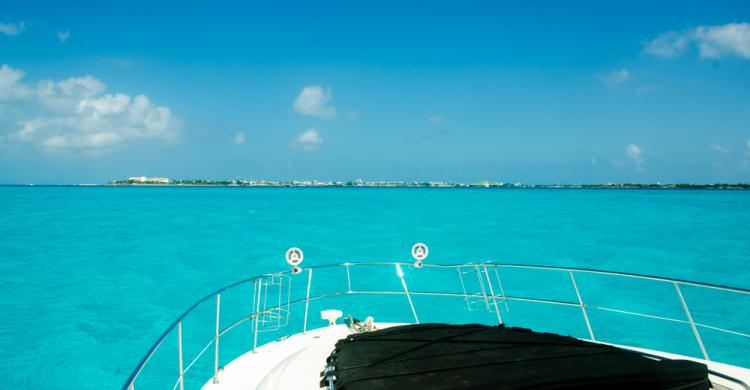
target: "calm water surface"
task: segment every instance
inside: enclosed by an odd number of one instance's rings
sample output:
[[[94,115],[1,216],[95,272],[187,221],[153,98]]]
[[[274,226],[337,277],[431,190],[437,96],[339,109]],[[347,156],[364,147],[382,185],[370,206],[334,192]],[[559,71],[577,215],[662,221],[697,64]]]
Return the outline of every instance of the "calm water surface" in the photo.
[[[84,389],[119,388],[148,348],[171,321],[197,299],[223,285],[259,273],[284,269],[283,252],[292,244],[305,249],[305,266],[354,260],[408,260],[410,246],[418,240],[430,244],[430,263],[450,263],[492,260],[504,262],[586,267],[650,274],[750,288],[750,191],[412,189],[200,188],[0,187],[0,350],[1,388]],[[176,372],[173,359],[163,365]],[[734,311],[748,308],[732,306],[725,309]],[[727,356],[741,356],[741,350]]]

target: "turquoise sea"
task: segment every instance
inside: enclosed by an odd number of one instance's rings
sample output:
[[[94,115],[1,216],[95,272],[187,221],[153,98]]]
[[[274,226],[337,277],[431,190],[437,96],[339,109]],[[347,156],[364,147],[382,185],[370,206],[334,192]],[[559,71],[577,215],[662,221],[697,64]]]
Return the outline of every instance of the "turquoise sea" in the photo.
[[[161,332],[194,301],[226,284],[258,274],[287,269],[283,256],[290,245],[305,249],[305,266],[357,260],[408,261],[411,245],[419,240],[430,245],[429,263],[498,262],[582,267],[648,274],[750,288],[750,191],[650,190],[416,189],[332,188],[196,188],[78,187],[0,187],[0,375],[3,388],[66,389],[119,388]],[[750,333],[750,300],[704,296],[703,309],[697,292],[686,291],[686,297],[696,309],[696,321],[723,318],[736,330]],[[526,318],[520,305],[504,313],[511,324],[556,330],[584,337],[579,323],[569,326],[566,317],[530,311]],[[727,343],[708,331],[705,336],[710,355],[725,361],[750,367],[748,339],[738,336]],[[156,356],[138,389],[157,383],[163,370],[172,382],[177,371],[172,338],[161,356]],[[699,356],[689,328],[662,329],[679,352]],[[250,347],[247,330],[239,329],[234,339],[227,338],[222,364]],[[624,286],[641,300],[634,305],[665,301],[650,286]],[[186,336],[207,329],[201,343],[211,337],[212,303],[203,309],[206,324],[186,323]],[[536,281],[533,276],[507,275],[506,293],[523,290]],[[409,320],[408,306],[402,306],[392,319],[373,305],[376,319]],[[620,318],[591,315],[598,331],[605,323],[622,323]],[[494,313],[467,314],[466,321],[492,322]],[[362,273],[355,280],[364,281],[396,276],[390,270],[388,276]],[[440,307],[416,301],[421,313],[440,312]],[[191,387],[210,378],[210,370],[187,381]],[[606,280],[579,281],[606,291]],[[186,345],[185,353],[195,354],[203,344]],[[627,339],[626,332],[609,334],[614,341]],[[448,282],[438,275],[428,282],[436,286]],[[311,327],[323,326],[316,315],[311,315]],[[211,364],[210,359],[198,362],[195,369]],[[639,323],[634,323],[621,329],[638,329]]]

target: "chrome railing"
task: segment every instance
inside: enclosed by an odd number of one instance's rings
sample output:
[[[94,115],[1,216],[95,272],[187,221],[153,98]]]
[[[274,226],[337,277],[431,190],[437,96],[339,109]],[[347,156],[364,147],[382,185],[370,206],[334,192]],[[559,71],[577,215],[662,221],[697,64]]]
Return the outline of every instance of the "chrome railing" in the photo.
[[[597,328],[590,317],[595,312],[608,313],[689,326],[700,353],[698,357],[710,362],[709,347],[701,335],[702,331],[716,332],[735,339],[717,344],[723,349],[728,345],[746,345],[750,351],[750,327],[720,323],[721,315],[703,315],[713,322],[697,321],[682,289],[733,294],[731,298],[724,296],[722,301],[731,301],[732,311],[742,310],[748,315],[737,318],[750,318],[750,290],[713,284],[646,275],[590,269],[485,262],[450,265],[426,264],[417,268],[407,262],[349,262],[304,268],[296,276],[289,271],[257,276],[230,284],[203,297],[176,319],[160,336],[130,374],[122,388],[134,390],[139,378],[156,353],[176,331],[176,350],[177,367],[173,389],[184,390],[185,376],[201,357],[213,346],[212,382],[219,383],[221,378],[220,355],[220,339],[250,320],[252,347],[247,349],[254,352],[259,345],[259,333],[283,330],[289,333],[307,332],[310,302],[324,301],[337,296],[403,296],[412,318],[400,322],[420,322],[419,307],[414,298],[459,298],[468,311],[478,311],[493,318],[492,322],[499,324],[508,323],[502,318],[513,313],[508,303],[529,303],[578,308],[585,325],[584,339],[595,341],[617,343],[599,332],[620,326],[616,321]],[[589,278],[588,283],[601,286],[598,292],[592,288],[588,292],[618,297],[637,290],[617,287],[622,280],[646,281],[672,287],[682,312],[682,318],[673,315],[613,307],[592,302],[592,295],[582,294],[582,278]],[[215,320],[212,331],[213,336],[187,364],[183,365],[183,323],[198,307],[215,300]],[[507,285],[514,270],[548,273],[567,278],[574,294],[567,299],[537,292],[520,291],[514,294],[514,287]],[[222,328],[222,294],[238,289],[242,286],[252,286],[252,305],[249,312]],[[394,271],[401,289],[357,289],[358,284],[369,280],[380,284],[393,275]],[[548,280],[537,279],[538,274],[533,281],[520,277],[523,287],[542,285],[542,291],[565,289],[564,282],[549,285]],[[420,281],[420,275],[435,271],[447,271],[444,275],[430,279],[425,276],[422,285],[442,284],[443,290],[413,287],[414,283]],[[345,273],[345,282],[337,279],[344,277],[323,278],[318,282],[313,278],[314,272],[334,271],[342,269]],[[288,322],[292,307],[304,304],[304,314],[298,324]],[[351,275],[358,268],[367,268],[367,278],[359,281]],[[443,318],[441,322],[460,323],[460,313],[453,312],[450,318]],[[516,318],[511,325],[518,326],[530,326],[524,318]],[[391,275],[376,279],[374,269]],[[292,289],[293,280],[302,282],[302,289]],[[663,302],[668,296],[653,296],[654,302]],[[591,277],[618,278],[615,280],[595,280]],[[555,322],[560,318],[545,316],[546,321]],[[205,383],[211,373],[205,372],[201,383]],[[371,305],[373,300],[368,300],[357,305]],[[728,360],[724,363],[742,365]],[[341,288],[336,288],[336,282],[341,282]],[[669,352],[676,352],[659,348],[654,348]]]

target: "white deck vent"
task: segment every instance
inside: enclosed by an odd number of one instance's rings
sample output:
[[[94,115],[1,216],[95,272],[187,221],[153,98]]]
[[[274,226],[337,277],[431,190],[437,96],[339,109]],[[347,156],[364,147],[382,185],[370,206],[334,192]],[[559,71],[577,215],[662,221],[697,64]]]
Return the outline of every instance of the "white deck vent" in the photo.
[[[343,316],[343,315],[342,311],[338,310],[324,310],[320,312],[321,316],[321,319],[329,321],[329,325],[335,325],[337,320]]]

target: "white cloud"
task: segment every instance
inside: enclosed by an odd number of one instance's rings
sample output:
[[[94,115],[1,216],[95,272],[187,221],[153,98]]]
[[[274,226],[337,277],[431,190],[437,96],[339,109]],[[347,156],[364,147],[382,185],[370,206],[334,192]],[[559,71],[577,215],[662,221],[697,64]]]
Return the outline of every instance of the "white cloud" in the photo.
[[[146,95],[131,96],[123,93],[103,94],[106,85],[92,76],[74,77],[59,81],[43,80],[34,85],[22,82],[23,72],[4,65],[0,69],[0,95],[8,105],[17,104],[11,128],[16,127],[6,138],[20,142],[33,144],[49,151],[92,154],[98,154],[113,146],[135,139],[160,139],[171,140],[177,137],[180,127],[180,120],[173,117],[169,108],[154,105]]]
[[[621,68],[613,71],[604,75],[598,75],[597,78],[605,84],[611,87],[617,87],[623,84],[628,81],[631,77],[631,73],[625,68]]]
[[[70,37],[70,31],[68,30],[64,31],[59,31],[57,32],[57,36],[58,38],[61,43],[65,43]]]
[[[750,24],[746,23],[732,23],[719,26],[698,27],[695,32],[700,52],[702,57],[715,58],[725,54],[733,54],[741,57],[745,59],[750,59]]]
[[[19,122],[21,128],[14,134],[18,140],[37,143],[49,150],[56,151],[69,150],[73,151],[94,152],[128,140],[139,139],[173,139],[176,135],[177,125],[168,108],[153,106],[146,95],[139,95],[132,98],[124,94],[107,94],[100,97],[81,100],[75,110],[56,116],[41,116]]]
[[[292,146],[300,149],[307,150],[315,150],[319,148],[322,144],[323,140],[320,136],[315,128],[312,128],[297,135],[292,141]]]
[[[625,149],[627,157],[637,163],[641,163],[642,161],[642,156],[643,154],[641,148],[637,145],[633,144],[629,144]]]
[[[0,101],[7,100],[23,99],[32,95],[32,88],[19,82],[25,74],[22,70],[16,70],[5,64],[0,66]]]
[[[332,98],[332,91],[330,88],[326,89],[320,86],[305,86],[295,100],[293,104],[294,108],[301,114],[325,118],[334,118],[336,115],[336,108],[327,104]]]
[[[0,23],[0,33],[4,34],[7,36],[17,36],[25,30],[25,22],[21,21],[15,24],[13,23]]]
[[[91,76],[85,76],[83,77],[73,77],[57,82],[49,80],[44,80],[37,83],[36,90],[36,97],[43,103],[50,108],[57,110],[72,110],[76,109],[80,101],[96,96],[105,89],[105,85],[99,80]]]
[[[440,114],[435,114],[431,116],[429,116],[426,120],[427,122],[431,124],[442,124],[444,121],[444,117]]]
[[[661,34],[654,39],[645,43],[644,52],[662,57],[674,57],[681,53],[692,44],[696,45],[702,58],[717,58],[727,55],[734,55],[746,59],[750,59],[750,23],[729,23],[724,25],[706,26],[701,26],[685,31],[672,31]]]
[[[727,148],[722,145],[718,144],[711,144],[713,145],[709,145],[709,150],[710,150],[717,153],[727,155],[731,153],[731,151]]]
[[[232,141],[235,144],[240,145],[246,143],[246,136],[244,132],[238,132],[233,136]]]
[[[662,57],[673,57],[682,52],[692,40],[691,34],[687,32],[670,31],[661,34],[654,39],[645,43],[644,49],[647,53]]]
[[[642,150],[639,146],[634,144],[629,144],[625,149],[625,151],[627,158],[633,161],[638,169],[642,169],[641,168],[643,161],[643,154]]]

